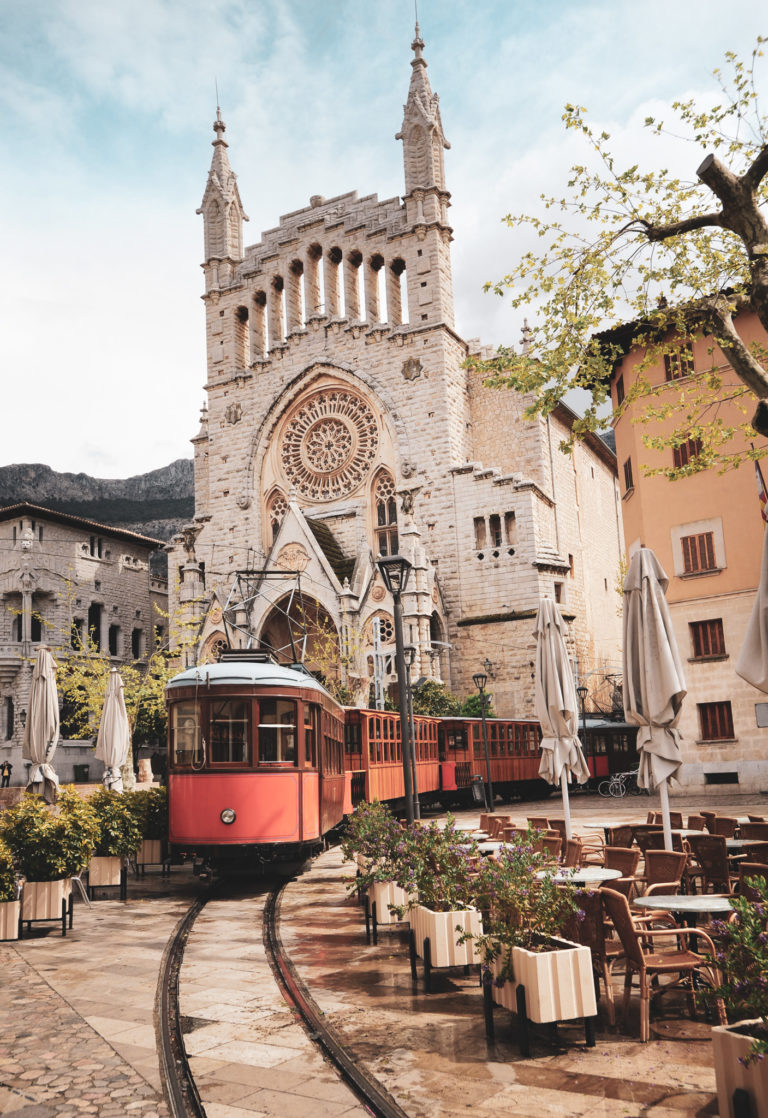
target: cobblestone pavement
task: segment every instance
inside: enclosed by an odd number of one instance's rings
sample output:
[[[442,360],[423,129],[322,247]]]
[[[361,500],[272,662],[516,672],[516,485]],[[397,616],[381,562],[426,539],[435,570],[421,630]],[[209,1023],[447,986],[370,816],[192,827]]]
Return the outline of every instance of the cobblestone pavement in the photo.
[[[586,1050],[580,1030],[564,1028],[565,1049],[552,1049],[539,1037],[529,1060],[519,1058],[510,1015],[497,1009],[497,1044],[485,1044],[477,978],[458,971],[435,975],[433,995],[411,984],[405,933],[381,929],[379,946],[365,944],[361,910],[345,893],[340,853],[331,850],[285,890],[280,913],[281,934],[300,975],[333,1027],[412,1118],[453,1118],[468,1113],[514,1113],[518,1118],[573,1115],[679,1117],[686,1114],[709,1118],[717,1113],[708,1025],[671,1012],[658,1019],[656,1038],[648,1046],[636,1043],[637,1021],[631,1016],[625,1032],[598,1025],[598,1047]],[[80,1115],[166,1116],[155,1040],[154,1005],[158,971],[167,940],[200,886],[188,870],[174,870],[169,880],[157,874],[130,881],[127,904],[111,898],[75,907],[74,929],[62,938],[56,925],[35,927],[30,938],[0,947],[0,1114],[21,1118]],[[210,900],[189,938],[181,974],[181,1002],[187,1048],[209,1118],[338,1118],[362,1114],[359,1104],[315,1050],[276,991],[260,940],[261,893],[256,889]],[[653,803],[645,798],[614,801],[575,795],[571,801],[575,827],[641,818]],[[718,811],[768,813],[766,797],[718,799]],[[556,796],[544,803],[504,808],[519,822],[529,814],[563,814]],[[672,806],[689,812],[699,805],[678,800]]]

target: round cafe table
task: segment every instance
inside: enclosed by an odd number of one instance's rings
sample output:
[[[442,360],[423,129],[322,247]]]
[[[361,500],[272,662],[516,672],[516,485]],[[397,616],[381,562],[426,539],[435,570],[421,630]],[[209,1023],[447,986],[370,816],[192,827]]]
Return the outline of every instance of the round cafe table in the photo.
[[[596,866],[585,866],[578,868],[561,868],[551,875],[555,881],[564,882],[571,882],[577,885],[598,885],[622,877],[621,871],[614,869],[608,869]],[[538,871],[535,876],[539,879],[547,876],[547,871]]]
[[[631,901],[632,907],[650,911],[665,911],[674,913],[678,923],[684,918],[690,926],[694,926],[696,915],[716,915],[732,912],[731,899],[728,895],[706,894],[654,894],[649,896],[638,896]]]
[[[726,848],[728,852],[734,851],[737,852],[752,845],[759,844],[764,844],[766,840],[756,839],[728,838],[726,841]]]

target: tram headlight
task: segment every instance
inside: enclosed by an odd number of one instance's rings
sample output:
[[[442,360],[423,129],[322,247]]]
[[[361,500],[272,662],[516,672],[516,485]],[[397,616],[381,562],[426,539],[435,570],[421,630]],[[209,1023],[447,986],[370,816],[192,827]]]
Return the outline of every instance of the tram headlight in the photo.
[[[236,814],[234,810],[230,808],[226,808],[221,811],[220,818],[223,823],[228,825],[234,822],[236,818]]]

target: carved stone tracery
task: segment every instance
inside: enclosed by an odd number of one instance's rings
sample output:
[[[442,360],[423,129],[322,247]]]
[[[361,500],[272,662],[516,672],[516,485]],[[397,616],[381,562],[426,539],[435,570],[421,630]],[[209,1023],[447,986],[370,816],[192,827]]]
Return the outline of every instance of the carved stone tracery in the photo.
[[[283,472],[302,497],[317,501],[330,501],[346,495],[359,486],[376,460],[379,443],[379,433],[375,416],[363,398],[348,390],[327,389],[310,396],[293,414],[281,438],[280,457]]]

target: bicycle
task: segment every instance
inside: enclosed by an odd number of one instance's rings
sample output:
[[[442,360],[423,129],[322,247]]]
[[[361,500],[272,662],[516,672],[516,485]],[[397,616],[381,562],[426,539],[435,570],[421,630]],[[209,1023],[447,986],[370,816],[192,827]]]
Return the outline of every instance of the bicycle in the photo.
[[[612,774],[609,779],[601,782],[598,787],[599,794],[606,797],[620,798],[629,794],[634,795],[642,794],[645,790],[639,787],[637,780],[638,772],[634,771]]]

